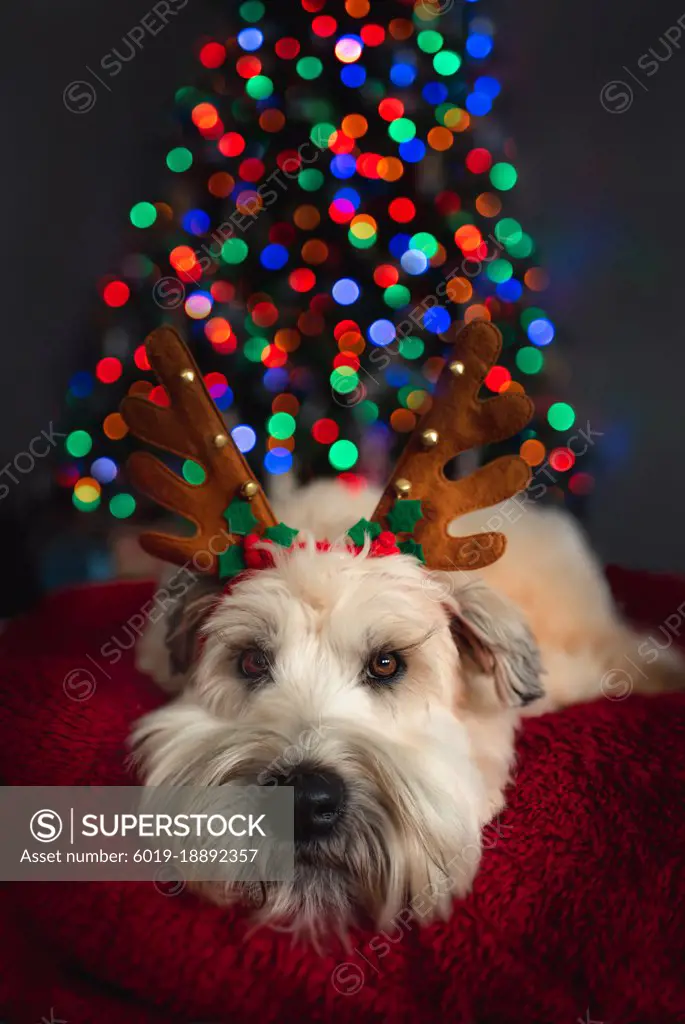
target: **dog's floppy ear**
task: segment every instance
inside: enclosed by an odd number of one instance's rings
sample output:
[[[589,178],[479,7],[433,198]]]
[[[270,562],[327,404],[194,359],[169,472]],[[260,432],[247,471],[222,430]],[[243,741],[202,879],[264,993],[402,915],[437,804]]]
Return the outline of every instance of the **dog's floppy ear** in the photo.
[[[468,703],[483,708],[523,706],[543,696],[544,692],[541,682],[541,665],[538,647],[523,616],[513,603],[498,594],[480,581],[473,581],[453,591],[445,602],[450,613],[452,634],[461,656],[464,668]]]
[[[200,627],[218,601],[223,590],[223,583],[215,577],[206,576],[195,579],[182,596],[176,599],[168,614],[166,634],[166,643],[171,671],[175,675],[184,675],[189,671],[196,657],[198,633]]]

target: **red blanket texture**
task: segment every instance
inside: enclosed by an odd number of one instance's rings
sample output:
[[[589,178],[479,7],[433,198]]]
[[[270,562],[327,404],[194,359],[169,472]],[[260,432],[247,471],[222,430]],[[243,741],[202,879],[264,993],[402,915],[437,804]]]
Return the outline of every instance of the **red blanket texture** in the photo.
[[[205,905],[188,892],[165,896],[150,883],[16,884],[3,887],[0,904],[0,1016],[13,1024],[63,1020],[73,1024],[312,1021],[471,1022],[499,1024],[574,1024],[578,1021],[659,1024],[685,1020],[685,696],[600,701],[526,723],[519,742],[517,779],[497,828],[489,832],[485,857],[472,895],[455,905],[450,921],[426,928],[400,922],[384,935],[355,933],[348,951],[334,946],[322,954],[269,930],[250,935],[244,914]],[[4,638],[0,691],[0,779],[6,784],[122,784],[124,744],[132,720],[162,700],[147,681],[134,673],[128,657],[108,669],[110,679],[88,661],[113,634],[124,644],[123,625],[150,597],[150,585],[119,584],[71,591],[48,600],[37,613],[13,625]],[[616,571],[611,581],[632,616],[656,628],[685,600],[685,581]],[[98,686],[87,700],[68,699],[63,688],[64,677],[78,667],[91,669]],[[72,696],[86,693],[74,682]]]

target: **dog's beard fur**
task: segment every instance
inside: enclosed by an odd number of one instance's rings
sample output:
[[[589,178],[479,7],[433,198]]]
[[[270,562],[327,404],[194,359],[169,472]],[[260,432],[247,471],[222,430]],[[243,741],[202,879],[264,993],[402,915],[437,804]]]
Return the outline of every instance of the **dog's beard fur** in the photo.
[[[141,719],[132,740],[146,784],[212,786],[232,782],[245,785],[278,769],[304,765],[341,775],[347,789],[343,815],[330,836],[296,848],[294,881],[262,886],[258,920],[314,935],[330,926],[344,935],[361,911],[383,926],[404,907],[414,908],[423,922],[448,911],[453,896],[467,893],[479,862],[480,830],[495,811],[513,759],[513,706],[540,696],[537,649],[515,610],[478,583],[453,592],[408,556],[372,558],[341,547],[319,552],[311,544],[276,556],[276,564],[237,583],[230,594],[222,597],[204,628],[202,651],[191,684],[177,701]],[[378,649],[401,651],[407,666],[402,678],[385,686],[370,685],[364,670],[368,658]],[[269,651],[270,679],[253,687],[237,671],[239,652],[256,645]],[[246,895],[237,887],[202,882],[201,890],[219,903]],[[472,732],[476,704],[479,729]]]

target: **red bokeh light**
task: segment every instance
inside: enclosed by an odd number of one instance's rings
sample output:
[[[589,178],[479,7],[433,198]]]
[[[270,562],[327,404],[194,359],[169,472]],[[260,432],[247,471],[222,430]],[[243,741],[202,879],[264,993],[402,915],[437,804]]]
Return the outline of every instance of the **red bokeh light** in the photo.
[[[212,69],[216,69],[222,65],[226,57],[226,49],[222,44],[215,42],[209,42],[202,47],[199,54],[199,58],[204,67]]]
[[[96,368],[96,375],[99,380],[104,383],[113,383],[121,377],[122,373],[122,365],[120,360],[114,357],[105,357],[98,361]]]
[[[329,445],[336,441],[339,435],[339,428],[337,423],[331,419],[323,418],[315,422],[312,427],[312,436],[317,443]]]
[[[466,167],[471,173],[478,174],[485,173],[490,170],[492,163],[492,157],[489,151],[483,148],[475,148],[467,154],[465,161]]]
[[[115,308],[123,306],[128,300],[130,296],[130,290],[128,286],[125,282],[119,280],[115,280],[108,283],[103,289],[102,296],[105,303],[110,307]]]
[[[499,393],[503,387],[511,381],[511,374],[509,370],[502,366],[495,365],[491,369],[485,377],[485,384],[492,392]]]
[[[301,293],[309,291],[316,285],[316,277],[313,271],[308,268],[300,268],[291,272],[288,279],[291,287],[294,291]]]
[[[219,141],[218,146],[219,150],[224,156],[231,157],[240,155],[245,150],[245,139],[238,133],[232,131],[223,135]]]

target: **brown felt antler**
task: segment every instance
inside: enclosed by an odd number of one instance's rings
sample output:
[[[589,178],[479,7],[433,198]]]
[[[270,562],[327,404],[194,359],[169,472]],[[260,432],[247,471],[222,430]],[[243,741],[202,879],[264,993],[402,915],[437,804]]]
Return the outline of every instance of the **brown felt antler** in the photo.
[[[257,532],[276,525],[277,521],[262,490],[232,439],[206,387],[199,369],[179,335],[171,328],[163,327],[152,332],[146,340],[145,347],[150,364],[169,396],[170,407],[161,407],[140,396],[126,396],[121,405],[121,413],[131,432],[145,442],[201,464],[206,473],[206,481],[197,487],[188,483],[148,452],[136,452],[128,459],[128,471],[133,484],[162,506],[181,515],[196,525],[196,533],[188,538],[151,532],[141,535],[141,545],[151,555],[182,565],[195,555],[206,552],[201,569],[217,572],[220,553],[247,531],[242,526],[246,516]],[[237,511],[233,521],[228,506],[233,504]],[[240,505],[235,499],[245,499]]]
[[[448,480],[444,473],[445,464],[455,456],[479,445],[500,441],[522,430],[534,414],[530,398],[520,393],[503,394],[481,401],[478,393],[487,373],[500,355],[502,340],[499,330],[487,321],[472,321],[458,333],[452,354],[439,377],[432,407],[423,417],[409,440],[373,516],[376,523],[385,520],[395,532],[410,529],[415,542],[421,546],[427,566],[437,570],[479,569],[497,560],[504,553],[506,538],[500,533],[483,533],[457,538],[448,535],[447,526],[454,518],[475,510],[489,507],[512,496],[526,487],[530,479],[530,468],[518,455],[503,456],[478,469],[468,477],[455,481]]]

